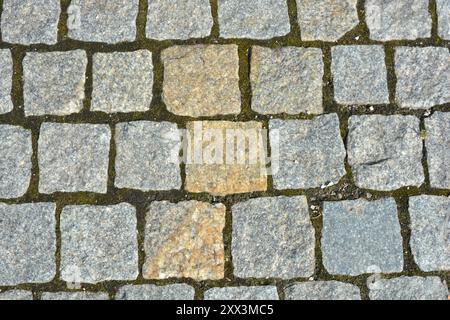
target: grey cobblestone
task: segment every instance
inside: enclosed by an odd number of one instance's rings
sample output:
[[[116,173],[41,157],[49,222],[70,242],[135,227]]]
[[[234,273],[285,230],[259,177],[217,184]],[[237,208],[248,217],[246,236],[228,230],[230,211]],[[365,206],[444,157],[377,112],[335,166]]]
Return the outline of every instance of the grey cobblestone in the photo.
[[[0,51],[0,114],[8,113],[13,110],[13,105],[11,97],[12,82],[13,68],[13,63],[11,54],[10,50],[4,49]]]
[[[449,40],[450,40],[450,0],[436,0],[437,7],[438,21],[438,31],[439,35],[442,39]]]
[[[153,285],[129,285],[121,287],[118,291],[116,296],[116,300],[193,300],[195,292],[194,288],[188,285],[184,284],[174,284],[172,285],[159,286]]]
[[[254,287],[235,287],[213,288],[206,291],[204,297],[205,300],[279,300],[277,289],[275,286],[256,286]]]
[[[41,300],[62,300],[66,301],[71,300],[109,300],[109,297],[107,293],[98,292],[86,292],[82,291],[84,292],[44,292],[42,295]]]
[[[309,281],[311,282],[296,283],[285,288],[286,300],[361,300],[360,289],[356,286],[351,284],[334,281]]]
[[[12,300],[22,300],[20,301],[27,300],[33,300],[33,295],[31,291],[21,290],[8,290],[10,291],[0,292],[0,301],[3,300],[3,301]]]
[[[374,289],[370,290],[369,295],[371,300],[448,300],[448,287],[437,277],[428,277],[424,278],[420,277],[402,277],[386,280],[379,280],[376,284]]]

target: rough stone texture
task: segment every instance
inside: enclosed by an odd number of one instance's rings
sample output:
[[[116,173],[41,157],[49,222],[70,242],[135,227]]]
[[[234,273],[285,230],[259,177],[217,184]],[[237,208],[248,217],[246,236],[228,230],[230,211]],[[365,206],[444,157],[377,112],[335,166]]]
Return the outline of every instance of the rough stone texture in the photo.
[[[436,112],[429,118],[425,119],[426,135],[426,144],[428,167],[431,187],[436,188],[441,188],[450,189],[450,113]]]
[[[274,49],[262,47],[256,47],[252,48],[251,63],[252,109],[263,114],[274,114],[285,113],[289,114],[308,113],[319,114],[323,112],[322,99],[322,93],[324,66],[322,58],[322,50],[313,48],[299,48],[291,47]]]
[[[55,228],[55,213],[56,205],[49,203],[35,203],[31,204],[12,205],[0,204],[0,258],[0,286],[9,286],[27,283],[43,283],[51,281],[55,275],[56,271],[55,260],[56,243]]]
[[[224,195],[267,190],[267,172],[265,165],[266,152],[264,146],[262,124],[257,122],[202,121],[204,122],[187,122],[188,133],[191,138],[188,142],[188,149],[192,154],[186,165],[186,174],[185,189],[190,192],[197,193],[207,192],[214,195]]]
[[[3,10],[1,20],[1,24],[2,40],[9,43],[15,43],[25,45],[36,44],[40,43],[45,44],[55,44],[57,41],[58,23],[61,10],[59,0],[3,0]]]
[[[449,40],[450,40],[450,0],[436,0],[437,7],[438,21],[438,31],[439,35],[442,39]]]
[[[170,112],[180,115],[193,117],[206,116],[212,116],[222,114],[238,114],[241,109],[241,99],[239,87],[239,59],[236,45],[193,45],[191,46],[174,46],[164,50],[162,54],[162,61],[164,65],[163,100]]]
[[[141,50],[132,52],[96,53],[93,58],[93,89],[91,111],[101,111],[109,113],[120,112],[143,112],[148,110],[152,99],[153,79],[152,53],[146,50]]]
[[[119,123],[116,127],[116,134],[115,138],[116,146],[116,152],[115,169],[116,173],[115,184],[118,188],[127,188],[143,190],[143,191],[180,189],[182,184],[179,162],[177,162],[178,158],[174,159],[172,157],[179,154],[181,147],[181,138],[176,124],[165,122],[135,121],[137,122]]]
[[[161,286],[153,285],[129,285],[121,287],[118,291],[116,296],[116,300],[193,300],[195,292],[194,288],[186,284],[174,284],[170,285]]]
[[[224,278],[224,256],[223,229],[225,225],[225,206],[221,204],[212,205],[207,203],[194,201],[182,202],[175,204],[164,201],[162,202],[153,202],[150,206],[146,216],[145,237],[144,243],[146,259],[143,269],[143,276],[147,279],[163,279],[175,277],[180,278],[191,278],[197,280],[215,280]]]
[[[232,206],[233,221],[232,242],[232,253],[235,276],[243,278],[259,278],[272,277],[286,279],[311,276],[314,272],[315,264],[315,232],[310,220],[306,197],[284,197],[262,198],[252,199]]]
[[[345,170],[344,161],[346,154],[343,142],[341,138],[339,126],[339,120],[336,114],[329,114],[317,117],[313,120],[272,120],[269,122],[270,136],[270,143],[272,151],[272,164],[274,161],[274,152],[278,149],[279,157],[279,169],[273,173],[274,187],[277,189],[291,189],[314,188],[338,183],[341,177],[345,175]],[[277,134],[279,137],[279,142],[277,142]]]
[[[321,244],[323,255],[323,264],[329,273],[334,274],[355,276],[371,272],[374,267],[384,273],[402,272],[403,268],[403,249],[396,203],[391,197],[371,202],[362,199],[350,201],[332,202],[324,202],[323,225]]]
[[[374,289],[370,290],[369,294],[370,300],[447,300],[449,292],[446,285],[441,280],[439,277],[402,277],[386,280],[379,280],[375,285]]]
[[[2,49],[0,52],[0,114],[8,113],[13,110],[13,104],[11,98],[12,81],[13,69],[13,63],[11,54],[10,50],[6,49]]]
[[[170,1],[162,0],[150,0],[148,6],[148,10],[146,30],[146,34],[147,38],[160,40],[173,39],[180,39],[184,40],[192,38],[202,38],[210,35],[213,24],[213,19],[211,13],[210,0],[175,0]]]
[[[39,192],[49,194],[56,192],[89,192],[106,193],[107,189],[109,154],[109,150],[111,137],[111,133],[108,125],[92,124],[73,124],[43,123],[41,127],[38,145],[39,176]]]
[[[139,5],[139,0],[129,0],[125,1],[121,0],[71,0],[71,6],[73,8],[73,18],[77,18],[78,13],[80,18],[79,24],[75,23],[68,27],[68,36],[73,39],[89,42],[102,42],[112,44],[123,42],[130,42],[135,40],[136,36],[136,21]]]
[[[351,284],[334,281],[311,281],[313,282],[296,283],[285,288],[286,300],[361,300],[360,289],[356,286]]]
[[[334,100],[340,104],[358,104],[362,105],[373,104],[385,104],[389,103],[389,96],[387,80],[387,72],[385,62],[385,54],[382,46],[368,45],[360,46],[337,46],[332,48],[332,72],[334,87]]]
[[[31,131],[22,128],[22,127],[7,125],[0,125],[0,197],[6,199],[17,198],[25,194],[29,186],[31,175],[31,169],[32,165],[31,161],[32,153],[32,148]]]
[[[431,36],[432,20],[428,9],[429,5],[429,1],[421,0],[367,0],[365,3],[366,21],[369,31],[371,39],[380,41],[401,40],[414,40],[420,38],[426,38]]]
[[[66,301],[71,300],[109,300],[109,297],[107,293],[99,292],[44,292],[42,295],[41,300],[62,300]]]
[[[421,48],[417,47],[401,47],[396,49],[395,58],[395,69],[397,77],[396,102],[403,108],[420,109],[426,109],[438,105],[450,102],[450,54],[448,48],[428,47]]]
[[[85,76],[87,61],[86,53],[82,50],[73,50],[75,51],[39,53],[32,52],[27,53],[23,61],[24,83],[24,110],[26,116],[55,115],[67,115],[81,111],[83,107]]]
[[[297,0],[298,15],[298,19],[301,31],[301,36],[303,41],[312,41],[317,40],[333,42],[338,40],[358,25],[357,0],[323,0],[319,1],[315,0]]]
[[[204,295],[204,300],[279,300],[277,289],[275,286],[264,286],[246,287],[242,286],[240,287],[235,287],[213,288],[206,291]]]
[[[390,116],[376,115],[351,116],[349,120],[348,151],[348,161],[352,168],[355,184],[361,188],[384,191],[389,191],[408,186],[420,186],[424,181],[424,175],[422,163],[422,142],[420,137],[419,118],[411,116],[394,115]]]
[[[108,206],[67,206],[63,208],[61,215],[61,278],[65,281],[72,283],[96,283],[111,280],[135,280],[138,275],[138,254],[136,209],[128,204],[123,203],[118,205]]]
[[[290,32],[290,27],[287,2],[278,0],[218,0],[218,15],[221,37],[226,38],[241,38],[264,39],[269,39],[274,37],[283,36]]]
[[[33,295],[31,291],[21,290],[8,290],[10,291],[0,292],[0,301],[3,300],[3,301],[10,300],[33,300]]]
[[[411,222],[411,233],[410,246],[415,260],[421,270],[426,271],[450,271],[450,198],[435,196],[418,196],[409,198],[409,211]]]

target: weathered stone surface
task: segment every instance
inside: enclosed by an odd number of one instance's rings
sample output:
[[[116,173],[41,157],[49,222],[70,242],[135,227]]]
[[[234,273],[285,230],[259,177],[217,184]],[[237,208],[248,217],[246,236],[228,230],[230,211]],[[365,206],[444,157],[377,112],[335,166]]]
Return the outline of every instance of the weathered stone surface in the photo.
[[[450,0],[436,0],[438,19],[438,31],[439,35],[442,39],[449,40],[450,40]]]
[[[212,205],[207,203],[194,201],[182,202],[175,204],[164,201],[162,202],[153,202],[150,206],[146,216],[145,239],[144,243],[146,259],[143,269],[143,276],[147,279],[163,279],[175,277],[180,278],[192,278],[196,280],[215,280],[224,278],[224,256],[223,229],[225,225],[225,206],[221,204]]]
[[[411,233],[410,246],[416,262],[421,270],[426,271],[450,271],[450,252],[449,248],[450,238],[450,198],[435,196],[418,196],[409,198],[409,211],[411,222]]]
[[[11,54],[10,50],[6,49],[2,49],[0,52],[0,114],[8,113],[8,112],[12,111],[13,107],[11,96],[12,83],[13,67],[13,63]]]
[[[301,48],[289,47],[274,49],[262,47],[256,47],[252,48],[251,63],[252,109],[263,114],[273,114],[286,113],[290,114],[307,113],[319,114],[323,112],[322,99],[322,93],[324,66],[322,58],[322,50],[314,48]]]
[[[403,108],[420,109],[426,109],[438,105],[450,102],[450,54],[448,48],[428,47],[401,47],[396,49],[395,58],[395,69],[397,77],[396,102]]]
[[[357,0],[323,0],[319,1],[315,0],[297,0],[298,16],[302,40],[307,41],[312,41],[317,40],[333,42],[338,40],[358,25]]]
[[[118,205],[108,206],[67,206],[63,208],[61,215],[61,277],[64,281],[72,283],[96,283],[111,280],[135,280],[138,275],[138,254],[136,209],[128,204],[123,203]]]
[[[154,285],[129,285],[121,287],[118,291],[116,296],[116,300],[193,300],[195,292],[194,288],[186,284],[175,284],[171,285],[160,286]]]
[[[361,300],[360,289],[356,286],[351,284],[334,281],[312,281],[310,282],[296,283],[285,288],[286,300]]]
[[[274,185],[276,189],[291,189],[314,188],[338,183],[341,177],[345,175],[345,170],[344,161],[346,154],[339,127],[339,120],[336,114],[327,114],[316,118],[313,120],[272,120],[269,122],[270,136],[270,144],[272,152],[272,167],[277,160],[274,156],[274,152],[278,150],[279,158],[278,170],[273,173]]]
[[[401,40],[414,40],[420,38],[426,38],[431,36],[432,20],[428,9],[429,1],[419,0],[367,0],[365,3],[366,21],[369,29],[371,39],[380,41]]]
[[[27,53],[23,61],[24,83],[24,110],[26,116],[55,115],[67,115],[81,111],[83,107],[85,76],[87,61],[86,53],[82,50],[73,50],[75,51],[39,53],[31,52]]]
[[[430,183],[433,188],[437,188],[450,189],[450,113],[436,112],[429,118],[425,119],[426,135],[426,145],[428,165],[430,179]]]
[[[262,124],[257,122],[202,121],[204,122],[187,122],[188,133],[191,138],[188,142],[188,149],[191,153],[186,165],[186,178],[185,187],[187,191],[197,193],[207,192],[214,195],[224,195],[267,190],[267,171],[265,167],[266,150],[264,146]]]
[[[0,292],[0,301],[3,300],[3,301],[10,300],[33,300],[33,295],[31,291],[21,290],[8,290],[10,291]]]
[[[148,6],[148,10],[146,30],[146,34],[147,38],[160,40],[173,39],[179,39],[202,38],[210,35],[213,24],[213,19],[211,13],[210,0],[174,0],[170,1],[162,0],[150,0]]]
[[[82,291],[78,292],[44,292],[42,295],[41,299],[44,300],[62,300],[66,301],[71,300],[109,300],[109,295],[105,292],[89,292]]]
[[[193,117],[208,116],[223,114],[239,114],[241,105],[241,100],[239,86],[239,63],[237,45],[194,45],[192,46],[176,46],[165,49],[162,53],[162,61],[164,65],[163,100],[170,112],[180,115]]]
[[[332,48],[332,72],[334,87],[334,100],[340,104],[358,104],[362,105],[373,104],[385,104],[389,103],[389,96],[387,80],[387,73],[384,50],[382,46],[368,45],[363,45],[359,46],[337,46]]]
[[[41,43],[46,44],[55,44],[57,41],[58,23],[61,10],[59,0],[3,0],[3,10],[1,20],[1,24],[2,40],[9,43],[14,43],[26,45]]]
[[[109,113],[120,112],[124,113],[129,112],[148,111],[152,99],[153,79],[152,53],[146,50],[140,50],[132,52],[96,53],[93,58],[93,89],[91,111],[101,111]]]
[[[242,286],[240,287],[235,287],[213,288],[206,291],[204,295],[204,300],[279,300],[277,289],[275,286],[262,286],[246,287]]]
[[[389,191],[408,186],[420,186],[424,181],[424,175],[422,163],[422,142],[420,137],[419,118],[411,116],[394,115],[390,116],[376,115],[351,116],[349,120],[348,151],[348,161],[352,168],[355,182],[358,187],[376,190]]]
[[[176,124],[165,122],[135,121],[137,122],[119,123],[116,127],[116,152],[115,169],[116,173],[115,184],[118,188],[127,188],[143,190],[143,191],[180,189],[182,183],[179,163],[177,162],[178,158],[173,159],[173,155],[178,155],[181,148],[181,138]]]
[[[0,258],[0,285],[5,286],[10,286],[25,283],[42,283],[51,281],[55,275],[56,270],[55,259],[56,244],[55,225],[55,205],[50,203],[35,203],[31,204],[12,205],[0,204]]]
[[[402,272],[403,268],[403,249],[396,203],[393,198],[387,198],[375,201],[358,200],[324,203],[322,239],[321,243],[323,255],[323,263],[328,272],[334,274],[354,276],[371,272],[375,268],[384,273]]]
[[[49,194],[56,192],[89,192],[106,193],[108,176],[109,153],[111,133],[108,125],[92,124],[75,124],[43,123],[41,127],[38,145],[38,149],[39,171],[40,175],[39,184],[39,192]]]
[[[25,194],[29,186],[31,175],[31,169],[32,165],[31,161],[32,153],[31,131],[24,129],[21,127],[9,125],[0,125],[0,197],[6,199],[17,198]]]
[[[314,229],[310,220],[306,197],[284,197],[262,198],[252,199],[232,206],[233,221],[232,244],[232,254],[235,276],[243,278],[259,278],[272,277],[286,279],[311,276],[314,272],[315,264],[315,240]]]
[[[103,42],[113,44],[123,42],[130,42],[135,40],[136,36],[136,21],[139,5],[139,0],[106,0],[99,1],[87,0],[71,0],[69,20],[74,22],[68,25],[68,36],[73,39],[89,42]]]
[[[240,38],[263,39],[269,39],[274,37],[283,36],[290,32],[290,27],[287,3],[286,1],[272,0],[220,0],[218,3],[218,15],[221,37],[226,38]]]
[[[401,277],[397,278],[376,281],[375,288],[370,290],[369,294],[370,300],[447,300],[449,292],[446,285],[441,280],[439,277]]]

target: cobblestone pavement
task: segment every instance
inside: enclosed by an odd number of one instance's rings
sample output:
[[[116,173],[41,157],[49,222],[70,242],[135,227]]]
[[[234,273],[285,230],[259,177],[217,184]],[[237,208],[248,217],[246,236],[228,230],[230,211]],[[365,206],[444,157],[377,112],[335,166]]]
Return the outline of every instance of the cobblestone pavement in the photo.
[[[82,0],[2,0],[1,4],[0,85],[0,299],[7,299],[345,299],[449,299],[450,270],[450,0]]]

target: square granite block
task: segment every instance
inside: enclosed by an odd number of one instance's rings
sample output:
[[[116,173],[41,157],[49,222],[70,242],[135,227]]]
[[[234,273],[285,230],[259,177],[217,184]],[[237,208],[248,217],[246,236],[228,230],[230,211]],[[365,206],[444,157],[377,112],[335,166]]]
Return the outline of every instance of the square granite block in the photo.
[[[80,291],[76,292],[46,292],[42,293],[41,300],[52,301],[82,301],[86,300],[97,301],[109,300],[109,295],[105,292],[93,292]]]
[[[7,49],[2,49],[0,52],[0,114],[8,113],[13,110],[13,106],[11,94],[12,87],[13,65],[11,51]]]
[[[397,300],[395,301],[404,300],[448,300],[449,291],[446,284],[438,277],[408,277],[404,276],[397,278],[380,280],[376,283],[374,288],[370,290],[369,294],[370,300]]]
[[[439,35],[442,39],[449,40],[450,40],[450,0],[436,0],[437,9],[438,21],[438,31]]]
[[[360,290],[357,286],[347,283],[335,281],[311,281],[307,282],[295,283],[288,286],[284,289],[287,300],[328,300],[326,301],[335,300],[361,300],[361,295]]]
[[[185,284],[178,284],[164,285],[160,286],[149,284],[143,285],[128,285],[121,287],[118,291],[115,300],[171,300],[194,300],[195,291],[193,287],[189,285]]]
[[[204,300],[269,300],[279,300],[277,289],[275,286],[241,286],[237,287],[212,288],[205,291],[204,296]]]

